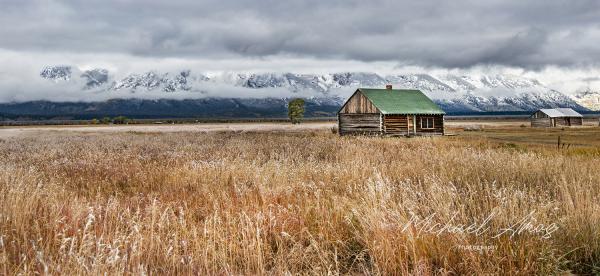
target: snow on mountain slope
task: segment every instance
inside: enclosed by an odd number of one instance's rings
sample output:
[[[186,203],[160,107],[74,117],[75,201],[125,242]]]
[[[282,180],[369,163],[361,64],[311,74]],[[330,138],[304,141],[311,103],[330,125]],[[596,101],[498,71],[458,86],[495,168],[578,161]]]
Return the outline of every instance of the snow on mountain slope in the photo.
[[[574,98],[577,103],[590,109],[596,111],[600,111],[600,92],[596,91],[586,90],[582,91],[579,91],[575,94]]]
[[[71,66],[59,65],[61,66],[48,66],[42,69],[40,73],[40,77],[49,80],[56,82],[65,81],[69,81],[71,78],[71,73],[72,69]]]
[[[424,92],[426,91],[429,92],[437,91],[446,92],[454,92],[457,90],[452,87],[438,79],[432,76],[425,74],[409,74],[405,75],[392,75],[386,77],[387,82],[394,84],[398,87],[405,87],[414,89],[418,89]]]
[[[510,75],[489,75],[457,76],[447,75],[439,78],[454,90],[450,92],[442,90],[422,90],[437,102],[448,110],[453,111],[455,106],[464,111],[529,111],[541,108],[570,107],[579,110],[586,110],[586,108],[580,105],[569,97],[555,90],[548,88],[536,80]]]
[[[375,87],[382,88],[387,84],[393,84],[394,88],[420,89],[449,112],[510,111],[530,111],[540,108],[569,107],[579,110],[587,109],[569,97],[558,91],[548,88],[536,80],[505,74],[488,75],[476,74],[464,75],[400,74],[384,76],[368,72],[350,72],[327,74],[261,73],[234,72],[200,73],[187,71],[160,73],[156,71],[149,71],[140,74],[134,73],[119,78],[111,75],[106,69],[94,69],[83,72],[81,76],[85,81],[85,88],[98,92],[111,93],[118,91],[128,91],[132,93],[143,93],[147,91],[155,91],[170,92],[164,96],[168,98],[169,94],[195,92],[209,90],[216,86],[240,90],[245,88],[248,94],[254,91],[287,91],[281,98],[293,95],[314,99],[330,104],[334,102],[340,105],[357,87]],[[69,66],[51,66],[43,69],[39,76],[58,84],[71,81],[71,74],[76,70]],[[581,96],[581,103],[587,104],[589,96]],[[227,93],[222,93],[221,97],[228,98]],[[245,97],[238,94],[230,98]]]
[[[478,89],[477,88],[474,83],[473,79],[467,76],[446,75],[439,78],[444,81],[446,85],[452,88],[453,90],[458,91],[472,91],[476,89]]]
[[[160,75],[152,71],[147,72],[140,75],[136,74],[131,74],[122,79],[112,83],[108,90],[118,90],[127,89],[133,92],[139,89],[146,90],[152,90],[159,89],[165,92],[188,91],[192,89],[189,84],[190,80],[190,70],[185,70],[174,74],[165,73]]]

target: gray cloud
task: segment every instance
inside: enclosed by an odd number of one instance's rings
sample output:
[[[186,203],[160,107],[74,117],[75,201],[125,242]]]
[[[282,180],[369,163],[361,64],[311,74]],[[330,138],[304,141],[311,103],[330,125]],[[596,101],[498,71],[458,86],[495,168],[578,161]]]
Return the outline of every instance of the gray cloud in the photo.
[[[598,66],[600,62],[600,20],[600,2],[594,0],[566,1],[559,0],[511,1],[398,1],[386,0],[370,1],[348,0],[316,1],[236,0],[228,1],[206,0],[201,1],[189,0],[158,1],[110,0],[65,1],[51,0],[2,0],[0,12],[0,47],[6,50],[90,54],[97,53],[127,55],[154,58],[212,59],[259,58],[280,56],[330,60],[385,61],[411,65],[453,68],[462,68],[480,65],[502,65],[533,69],[539,69],[553,65],[565,67]]]

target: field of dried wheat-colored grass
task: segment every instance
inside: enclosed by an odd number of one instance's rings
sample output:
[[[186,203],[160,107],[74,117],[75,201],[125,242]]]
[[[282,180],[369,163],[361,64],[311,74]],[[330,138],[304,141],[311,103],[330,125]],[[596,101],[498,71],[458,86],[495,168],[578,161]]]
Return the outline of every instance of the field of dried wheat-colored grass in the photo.
[[[528,148],[490,140],[486,137],[386,138],[340,137],[327,130],[312,130],[301,133],[78,133],[53,132],[33,137],[9,137],[0,140],[0,274],[100,274],[104,273],[201,274],[367,273],[372,274],[548,274],[560,272],[600,273],[600,157],[597,151],[572,149],[556,150],[553,145]]]

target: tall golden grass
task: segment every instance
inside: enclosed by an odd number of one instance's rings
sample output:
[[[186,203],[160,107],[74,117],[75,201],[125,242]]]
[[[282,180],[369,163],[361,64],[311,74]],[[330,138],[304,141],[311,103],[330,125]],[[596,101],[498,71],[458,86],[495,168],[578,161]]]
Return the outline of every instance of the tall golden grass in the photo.
[[[597,155],[559,152],[550,147],[531,150],[493,143],[485,139],[415,138],[411,139],[340,137],[327,131],[283,133],[64,134],[58,133],[32,138],[8,138],[0,141],[0,274],[142,274],[336,274],[340,273],[393,274],[503,274],[598,273],[600,269],[600,161]],[[468,224],[483,221],[492,213],[487,235],[444,232],[440,234],[422,233],[410,219],[431,216],[439,223]],[[495,238],[488,234],[513,224],[534,211],[533,223],[559,226],[548,239],[528,230],[512,237],[505,235]],[[486,246],[492,249],[481,250],[468,246]]]

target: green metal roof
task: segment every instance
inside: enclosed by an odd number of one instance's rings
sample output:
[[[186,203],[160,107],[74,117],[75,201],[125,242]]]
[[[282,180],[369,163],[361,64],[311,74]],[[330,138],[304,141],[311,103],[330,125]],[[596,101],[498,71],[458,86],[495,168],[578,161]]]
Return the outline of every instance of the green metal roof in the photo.
[[[384,114],[445,114],[445,112],[423,93],[419,90],[379,89],[359,88],[358,90],[364,95]]]

